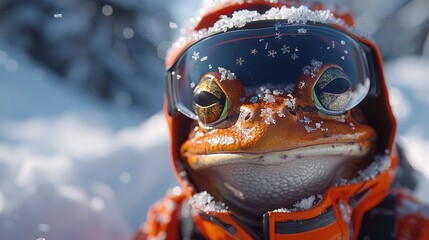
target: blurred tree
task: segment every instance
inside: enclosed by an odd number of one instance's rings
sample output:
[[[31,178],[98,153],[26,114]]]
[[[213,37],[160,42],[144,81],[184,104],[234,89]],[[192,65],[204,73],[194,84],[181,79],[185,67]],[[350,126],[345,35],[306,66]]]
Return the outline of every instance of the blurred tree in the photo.
[[[172,38],[170,29],[168,27],[171,15],[165,3],[147,0],[103,0],[99,1],[79,0],[64,0],[60,1],[52,0],[23,0],[19,1],[9,0],[2,0],[0,4],[0,38],[25,51],[33,58],[57,74],[63,79],[92,93],[106,100],[112,100],[121,106],[137,105],[150,115],[162,107],[163,64],[162,55],[166,44],[159,44]]]

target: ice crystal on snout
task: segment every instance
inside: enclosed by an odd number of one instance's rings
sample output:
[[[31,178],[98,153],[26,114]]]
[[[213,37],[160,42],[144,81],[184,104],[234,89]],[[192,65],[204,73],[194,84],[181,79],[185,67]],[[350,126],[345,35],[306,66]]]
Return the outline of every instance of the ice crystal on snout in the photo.
[[[293,97],[292,94],[288,94],[286,99],[284,100],[286,105],[289,109],[294,110],[296,105],[296,98]]]
[[[273,110],[271,108],[267,108],[265,109],[261,109],[261,113],[260,116],[264,118],[265,123],[269,125],[270,123],[275,124],[276,122],[276,121],[273,116],[274,114]]]
[[[228,207],[223,203],[215,201],[212,195],[205,191],[202,192],[198,193],[197,193],[192,196],[190,200],[190,204],[195,207],[207,213],[210,212],[224,212],[228,211]]]
[[[305,116],[304,117],[304,118],[299,121],[302,123],[309,124],[313,121],[311,119]]]
[[[269,103],[275,102],[275,100],[274,96],[270,94],[266,94],[263,99],[264,102]]]

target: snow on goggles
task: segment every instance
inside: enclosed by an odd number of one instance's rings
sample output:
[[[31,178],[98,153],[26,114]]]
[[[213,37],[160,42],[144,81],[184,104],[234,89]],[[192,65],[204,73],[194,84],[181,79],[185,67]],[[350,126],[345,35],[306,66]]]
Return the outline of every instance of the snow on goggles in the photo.
[[[230,104],[219,86],[213,80],[209,72],[218,72],[221,80],[239,79],[246,91],[246,96],[255,94],[255,90],[262,86],[274,86],[281,91],[291,92],[300,85],[297,81],[302,74],[314,76],[326,65],[335,66],[324,70],[325,71],[317,81],[313,88],[312,95],[316,107],[325,114],[341,114],[354,107],[366,97],[371,88],[375,87],[374,72],[371,60],[371,48],[355,39],[341,30],[331,26],[320,24],[290,25],[286,23],[266,21],[262,21],[245,28],[237,29],[213,35],[197,42],[186,49],[167,72],[166,79],[166,94],[168,98],[168,108],[171,115],[178,111],[193,119],[202,121],[206,125],[214,124],[223,119]],[[211,106],[211,110],[216,112],[214,119],[201,119],[200,108],[195,106]],[[203,91],[208,88],[212,91]]]

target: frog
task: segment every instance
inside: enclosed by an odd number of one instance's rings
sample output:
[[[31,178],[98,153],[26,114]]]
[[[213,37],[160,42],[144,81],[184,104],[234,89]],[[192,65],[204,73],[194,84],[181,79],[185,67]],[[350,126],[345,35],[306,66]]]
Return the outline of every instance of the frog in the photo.
[[[277,89],[267,86],[259,86],[256,92],[244,89],[239,78],[221,81],[221,75],[216,72],[209,72],[203,76],[194,91],[194,107],[202,120],[195,121],[192,125],[187,139],[180,148],[181,156],[189,168],[190,176],[199,191],[207,191],[217,200],[225,203],[232,211],[242,215],[246,222],[253,221],[255,225],[260,222],[262,214],[273,209],[287,208],[292,209],[294,204],[305,198],[315,195],[321,196],[327,189],[346,180],[356,178],[359,171],[365,168],[373,158],[378,134],[368,125],[360,109],[356,107],[338,115],[331,115],[324,113],[318,109],[315,102],[320,101],[332,108],[340,108],[349,98],[348,78],[339,65],[326,64],[315,74],[303,74],[297,79],[292,91],[287,91],[283,88]],[[210,127],[205,126],[220,116],[225,104],[229,105],[226,115],[220,124]],[[341,91],[332,93],[329,85],[345,85]],[[316,99],[314,89],[321,89],[320,99]],[[200,98],[211,96],[211,101]]]

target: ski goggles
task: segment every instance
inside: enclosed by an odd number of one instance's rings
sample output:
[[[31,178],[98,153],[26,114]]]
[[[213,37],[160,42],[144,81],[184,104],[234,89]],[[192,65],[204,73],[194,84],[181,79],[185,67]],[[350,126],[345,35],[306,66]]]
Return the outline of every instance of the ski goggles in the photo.
[[[328,25],[319,24],[292,25],[285,22],[260,21],[246,25],[246,28],[234,29],[213,35],[196,42],[185,50],[168,70],[166,77],[166,93],[168,100],[168,108],[170,115],[178,111],[191,118],[197,120],[198,115],[194,107],[195,97],[195,89],[205,74],[209,72],[219,72],[227,78],[237,78],[246,90],[246,94],[252,94],[252,89],[256,89],[261,86],[274,86],[291,92],[299,86],[298,79],[303,75],[315,76],[325,64],[339,67],[330,69],[325,80],[319,80],[320,84],[314,85],[313,96],[316,107],[325,114],[341,114],[354,107],[362,101],[368,94],[377,92],[376,73],[374,69],[372,48],[339,29]]]

